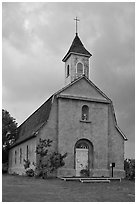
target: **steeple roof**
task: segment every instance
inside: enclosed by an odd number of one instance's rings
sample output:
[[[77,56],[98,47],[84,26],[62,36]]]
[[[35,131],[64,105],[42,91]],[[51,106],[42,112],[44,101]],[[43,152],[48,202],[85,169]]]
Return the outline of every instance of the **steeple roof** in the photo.
[[[80,39],[78,36],[77,32],[76,35],[69,50],[65,56],[62,61],[65,62],[66,60],[70,55],[71,54],[80,54],[88,57],[92,56],[85,48]]]

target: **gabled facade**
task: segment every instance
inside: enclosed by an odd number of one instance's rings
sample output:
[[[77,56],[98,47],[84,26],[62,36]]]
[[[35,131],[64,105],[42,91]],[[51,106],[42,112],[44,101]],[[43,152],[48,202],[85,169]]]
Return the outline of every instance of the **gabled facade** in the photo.
[[[65,80],[66,86],[54,94],[37,110],[19,127],[19,138],[10,150],[9,159],[9,173],[16,173],[21,174],[25,173],[23,165],[23,159],[29,158],[32,166],[37,161],[35,150],[40,138],[45,139],[43,138],[51,139],[53,142],[50,151],[57,151],[63,154],[63,153],[67,152],[67,156],[65,159],[65,166],[61,168],[56,172],[56,176],[60,177],[67,176],[80,176],[80,171],[83,169],[87,169],[91,176],[99,176],[111,177],[111,164],[115,162],[114,177],[124,177],[124,143],[127,139],[126,137],[118,127],[112,102],[94,83],[89,80],[89,59],[91,55],[84,47],[76,33],[76,35],[68,52],[63,59],[65,63]]]

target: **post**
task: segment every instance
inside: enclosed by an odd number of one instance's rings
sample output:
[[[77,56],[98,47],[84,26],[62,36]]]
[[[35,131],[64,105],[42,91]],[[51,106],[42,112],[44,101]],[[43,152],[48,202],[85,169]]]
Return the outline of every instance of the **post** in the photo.
[[[115,167],[115,163],[112,163],[112,178],[113,176],[113,168]]]

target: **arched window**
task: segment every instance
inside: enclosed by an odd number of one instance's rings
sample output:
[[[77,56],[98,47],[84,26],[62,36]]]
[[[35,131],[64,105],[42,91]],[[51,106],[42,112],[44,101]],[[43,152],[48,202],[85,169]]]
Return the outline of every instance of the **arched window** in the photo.
[[[66,76],[67,78],[70,74],[70,68],[68,64],[67,67],[67,71]]]
[[[22,161],[22,148],[20,148],[20,165]]]
[[[85,104],[82,108],[82,120],[88,120],[89,118],[89,107],[86,105]]]
[[[89,149],[89,145],[84,141],[80,141],[76,146],[76,148]]]
[[[15,165],[17,162],[17,151],[15,149]]]
[[[77,73],[79,74],[83,74],[83,64],[79,62],[77,65]]]
[[[27,144],[26,156],[26,160],[30,159],[28,158],[29,154],[29,152],[28,146]]]

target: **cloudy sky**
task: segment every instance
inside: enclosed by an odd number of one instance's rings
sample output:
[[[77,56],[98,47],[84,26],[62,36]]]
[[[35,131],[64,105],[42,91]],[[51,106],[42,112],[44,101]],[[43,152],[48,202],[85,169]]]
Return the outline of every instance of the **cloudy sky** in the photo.
[[[135,29],[134,25],[135,12],[134,3],[82,3],[84,2],[76,3],[73,2],[67,3],[11,3],[5,2],[2,6],[2,65],[3,66],[2,77],[3,88],[2,107],[10,112],[10,113],[16,120],[19,125],[48,98],[55,92],[64,86],[64,64],[62,60],[69,48],[75,36],[75,24],[74,19],[77,15],[80,20],[78,24],[78,32],[81,40],[87,49],[92,55],[90,62],[90,78],[113,102],[119,127],[121,128],[128,138],[125,149],[125,157],[134,158],[134,138],[135,134],[134,130],[135,124],[134,116],[135,110],[135,65],[134,61],[135,47]]]

